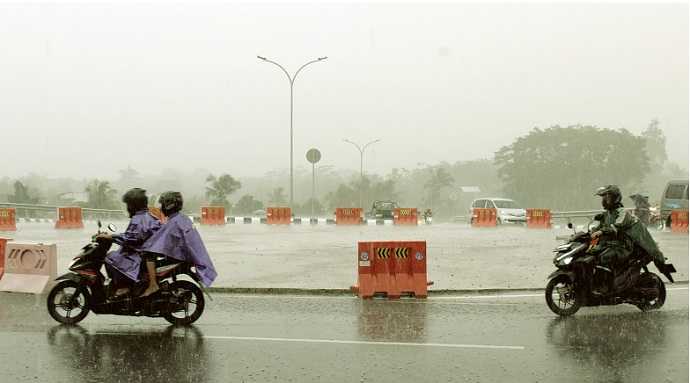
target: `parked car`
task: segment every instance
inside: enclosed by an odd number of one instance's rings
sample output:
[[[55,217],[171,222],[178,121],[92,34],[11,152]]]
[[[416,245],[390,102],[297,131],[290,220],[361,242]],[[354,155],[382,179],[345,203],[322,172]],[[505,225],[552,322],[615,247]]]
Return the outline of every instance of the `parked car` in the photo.
[[[473,200],[470,210],[470,216],[472,216],[472,208],[489,208],[496,209],[497,213],[497,224],[511,223],[514,224],[526,224],[526,210],[522,208],[512,199],[500,198],[482,198]]]
[[[666,227],[670,227],[671,223],[671,211],[675,209],[688,209],[688,190],[689,180],[673,180],[668,182],[662,195],[660,203],[661,219],[665,223]]]
[[[372,219],[393,219],[394,213],[394,209],[399,207],[397,203],[393,201],[375,201],[372,206],[372,210],[366,213],[366,217]]]

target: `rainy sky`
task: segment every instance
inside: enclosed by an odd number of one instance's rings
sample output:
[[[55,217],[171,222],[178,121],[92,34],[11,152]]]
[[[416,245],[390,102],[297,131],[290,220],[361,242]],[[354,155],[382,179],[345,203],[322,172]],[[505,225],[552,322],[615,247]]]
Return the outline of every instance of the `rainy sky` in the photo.
[[[241,176],[255,175],[289,166],[289,85],[287,78],[277,67],[256,59],[259,54],[281,63],[292,73],[302,64],[321,55],[329,59],[309,66],[296,78],[294,90],[295,165],[307,165],[304,154],[311,146],[322,150],[322,165],[359,170],[359,153],[344,138],[360,142],[381,139],[367,154],[367,171],[386,173],[392,168],[492,157],[495,151],[536,126],[583,124],[641,132],[654,117],[667,134],[669,159],[688,166],[688,4],[658,4],[442,3],[259,4],[190,2],[173,4],[0,4],[0,141],[3,153],[2,175],[21,176],[33,172],[49,176],[112,177],[129,165],[144,173],[157,173],[166,167],[189,171],[199,168]]]

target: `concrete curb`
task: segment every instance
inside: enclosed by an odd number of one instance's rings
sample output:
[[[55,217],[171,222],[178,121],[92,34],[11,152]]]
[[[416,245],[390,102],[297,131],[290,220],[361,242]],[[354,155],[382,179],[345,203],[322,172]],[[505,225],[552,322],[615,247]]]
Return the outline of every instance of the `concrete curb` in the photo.
[[[263,295],[303,295],[326,296],[334,296],[355,295],[351,289],[320,289],[298,288],[260,288],[238,287],[212,287],[205,289],[209,293],[232,294]],[[545,288],[526,287],[521,288],[489,288],[467,289],[456,289],[428,290],[428,296],[434,296],[467,295],[481,295],[502,294],[512,292],[543,292]],[[673,284],[666,283],[667,286],[673,286],[677,285],[688,286],[688,280],[674,282]]]

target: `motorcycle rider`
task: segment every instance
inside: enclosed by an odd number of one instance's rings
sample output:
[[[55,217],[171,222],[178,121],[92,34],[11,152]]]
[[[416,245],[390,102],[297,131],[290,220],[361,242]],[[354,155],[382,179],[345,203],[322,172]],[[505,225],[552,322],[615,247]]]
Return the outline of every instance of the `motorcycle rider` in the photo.
[[[202,284],[207,287],[213,282],[217,275],[215,268],[198,232],[194,227],[192,221],[185,215],[180,213],[183,206],[183,199],[181,193],[173,191],[168,191],[161,194],[159,201],[161,210],[167,220],[162,226],[142,247],[143,255],[146,260],[146,267],[149,278],[149,283],[141,298],[152,294],[160,290],[156,279],[155,262],[156,257],[160,255],[190,263],[194,266]]]
[[[634,214],[644,225],[649,226],[650,222],[650,205],[648,200],[648,196],[640,194],[634,194],[628,197],[631,198],[635,204]]]
[[[105,258],[106,270],[111,278],[114,286],[120,286],[124,283],[138,281],[141,260],[139,248],[161,227],[160,221],[148,212],[148,198],[145,190],[138,188],[132,188],[123,195],[122,200],[127,206],[127,210],[131,219],[124,233],[111,235],[106,233],[97,235],[96,238],[111,240],[120,245],[120,249],[109,253]],[[129,287],[120,287],[114,292],[113,297],[121,296],[129,292]]]
[[[621,190],[615,185],[608,185],[598,189],[595,195],[602,197],[602,207],[606,210],[594,218],[600,223],[598,231],[592,233],[592,238],[600,240],[592,252],[598,255],[598,265],[612,273],[607,284],[598,287],[597,293],[606,294],[608,290],[614,291],[613,280],[616,266],[624,264],[629,258],[636,244],[651,255],[657,268],[663,273],[665,269],[664,265],[665,259],[655,242],[647,230],[646,226],[641,223],[639,219],[623,208]]]

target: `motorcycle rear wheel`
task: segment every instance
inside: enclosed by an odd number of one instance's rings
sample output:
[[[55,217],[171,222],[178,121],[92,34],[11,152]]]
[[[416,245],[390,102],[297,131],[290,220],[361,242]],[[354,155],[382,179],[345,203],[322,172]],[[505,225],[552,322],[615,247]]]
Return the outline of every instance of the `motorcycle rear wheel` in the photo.
[[[546,302],[551,311],[562,317],[573,315],[579,310],[582,304],[581,299],[578,295],[573,283],[566,275],[560,275],[550,280],[547,285],[545,291],[545,296]],[[558,301],[553,301],[555,297]]]
[[[85,318],[90,311],[90,296],[85,286],[83,286],[71,280],[65,280],[58,283],[50,292],[47,298],[47,308],[50,315],[53,319],[60,323],[70,325],[76,324]],[[78,309],[76,315],[72,316],[72,311]],[[55,301],[59,298],[59,302]]]
[[[647,276],[643,276],[639,282],[638,287],[645,288],[658,288],[659,292],[658,296],[655,299],[649,300],[643,303],[636,305],[641,311],[650,311],[660,309],[664,305],[666,296],[666,291],[664,282],[662,281],[660,277],[653,273],[646,273]]]
[[[202,290],[195,284],[189,281],[183,280],[179,280],[170,284],[170,292],[179,296],[185,296],[184,310],[175,311],[171,313],[167,313],[162,316],[170,323],[177,326],[186,326],[195,322],[202,315],[205,306],[205,302]],[[189,311],[190,305],[193,305],[193,310]],[[178,315],[182,313],[182,317]]]

